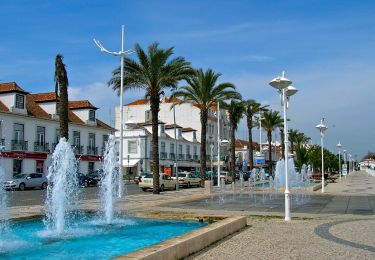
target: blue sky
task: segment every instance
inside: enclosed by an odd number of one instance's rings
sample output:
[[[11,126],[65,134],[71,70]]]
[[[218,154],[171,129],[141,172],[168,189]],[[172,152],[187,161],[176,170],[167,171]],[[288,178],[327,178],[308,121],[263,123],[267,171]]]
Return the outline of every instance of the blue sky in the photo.
[[[15,81],[22,87],[32,92],[44,92],[53,90],[54,60],[56,53],[63,53],[69,74],[71,99],[87,98],[100,107],[99,116],[108,121],[114,104],[119,101],[114,94],[106,85],[112,71],[119,63],[118,59],[100,53],[93,43],[92,38],[100,39],[107,48],[113,50],[120,48],[120,26],[124,23],[126,30],[126,47],[131,48],[137,41],[144,47],[156,40],[164,47],[175,46],[176,55],[183,56],[196,67],[211,68],[222,73],[221,81],[234,82],[244,98],[252,98],[269,105],[274,109],[281,110],[278,96],[268,84],[269,80],[286,70],[286,75],[300,91],[291,101],[290,110],[291,126],[305,132],[315,143],[319,143],[319,134],[314,127],[324,115],[328,128],[326,142],[331,151],[339,140],[353,156],[361,157],[369,150],[375,151],[375,139],[373,133],[375,126],[373,101],[375,76],[375,20],[373,16],[375,5],[374,1],[324,1],[320,0],[292,1],[132,1],[0,1],[0,82]],[[125,93],[126,102],[142,96],[142,92]],[[242,123],[237,136],[246,137],[245,127]]]

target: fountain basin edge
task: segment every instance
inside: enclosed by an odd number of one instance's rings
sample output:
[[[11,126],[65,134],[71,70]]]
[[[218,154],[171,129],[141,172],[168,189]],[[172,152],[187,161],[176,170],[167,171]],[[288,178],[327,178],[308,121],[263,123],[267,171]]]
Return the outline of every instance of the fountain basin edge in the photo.
[[[120,256],[114,259],[141,259],[154,260],[161,259],[165,260],[180,259],[188,256],[201,250],[233,233],[234,233],[246,227],[247,223],[247,218],[244,216],[230,216],[232,217],[227,217],[210,224],[206,226],[190,232],[142,249]],[[210,217],[215,218],[215,216],[207,216]],[[221,217],[216,217],[220,219]]]

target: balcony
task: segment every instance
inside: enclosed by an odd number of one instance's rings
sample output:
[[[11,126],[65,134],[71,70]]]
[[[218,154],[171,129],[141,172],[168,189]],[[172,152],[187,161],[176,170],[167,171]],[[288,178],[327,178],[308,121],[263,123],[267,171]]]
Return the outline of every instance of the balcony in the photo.
[[[199,161],[198,155],[194,155],[193,158],[194,161]]]
[[[98,147],[87,146],[87,154],[90,155],[98,155]]]
[[[11,149],[14,151],[27,151],[28,149],[28,141],[20,140],[11,140]]]
[[[192,160],[192,156],[190,154],[186,154],[186,160]]]
[[[161,152],[160,155],[160,159],[167,159],[167,153],[165,152]]]
[[[176,156],[175,158],[175,153],[171,153],[170,152],[169,157],[171,160],[175,160]]]
[[[1,146],[4,150],[5,148],[5,140],[6,139],[2,138],[0,140],[0,148]]]
[[[179,154],[178,157],[179,160],[184,160],[185,159],[185,155],[183,154]]]
[[[84,151],[83,146],[77,145],[76,145],[72,145],[72,148],[75,154],[83,154],[83,149]]]
[[[34,142],[34,152],[49,153],[49,143]]]

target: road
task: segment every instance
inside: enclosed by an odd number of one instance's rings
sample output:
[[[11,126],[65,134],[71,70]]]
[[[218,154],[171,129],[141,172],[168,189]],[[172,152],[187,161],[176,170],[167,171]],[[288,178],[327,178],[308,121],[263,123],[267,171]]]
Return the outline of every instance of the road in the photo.
[[[40,205],[44,204],[46,192],[45,190],[28,190],[24,191],[7,191],[8,199],[8,206],[12,207],[15,206],[23,206]],[[85,200],[86,199],[94,199],[98,197],[99,187],[89,187],[87,188],[80,188],[81,195],[81,199]],[[144,192],[139,189],[138,184],[127,184],[126,187],[128,195],[138,194]]]

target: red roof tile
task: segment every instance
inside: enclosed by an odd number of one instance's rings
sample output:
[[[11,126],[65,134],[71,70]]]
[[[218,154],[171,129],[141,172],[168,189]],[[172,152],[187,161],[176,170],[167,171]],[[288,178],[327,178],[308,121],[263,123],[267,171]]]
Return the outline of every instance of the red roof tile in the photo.
[[[144,105],[149,103],[149,100],[145,99],[139,99],[141,100],[137,100],[129,103],[124,106],[127,106],[140,105]]]
[[[182,132],[186,132],[197,131],[195,129],[188,127],[190,128],[182,128]]]
[[[46,93],[40,93],[32,94],[33,97],[35,102],[39,102],[37,103],[44,102],[55,101],[59,100],[59,98],[56,94],[55,92],[48,92]]]
[[[9,112],[9,110],[0,100],[0,112]]]
[[[7,83],[0,83],[0,93],[14,92],[18,92],[26,94],[28,94],[28,92],[27,92],[20,87],[14,82],[9,82]]]
[[[107,129],[113,131],[114,131],[117,130],[112,127],[108,125],[102,121],[98,119],[96,119],[97,125],[98,126],[102,128]]]
[[[167,124],[169,125],[165,125],[165,129],[173,129],[175,126],[175,124]],[[176,124],[176,128],[182,128],[182,127]]]
[[[29,94],[26,97],[26,107],[28,115],[33,116],[39,118],[51,119],[51,116],[40,107],[34,100],[33,95]]]
[[[94,106],[87,100],[81,100],[79,101],[69,101],[68,106],[69,104],[69,109],[78,109],[89,108],[96,109],[98,108]]]

